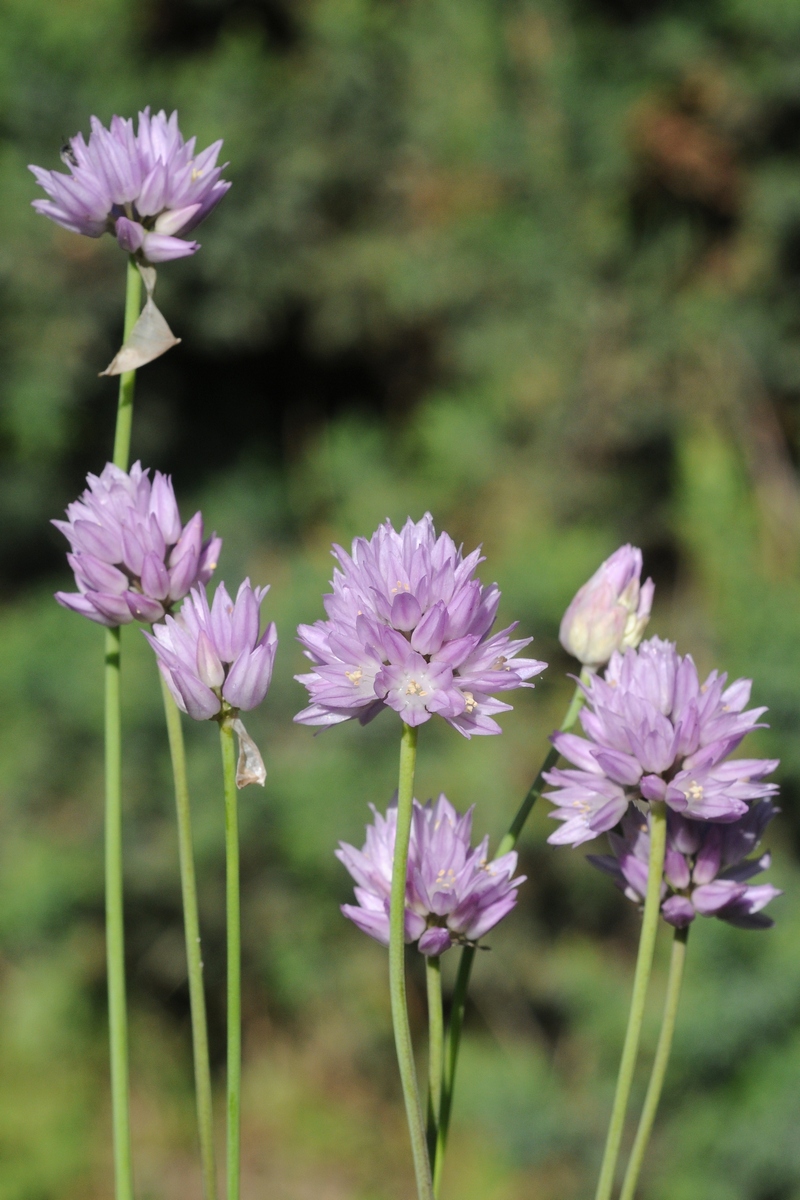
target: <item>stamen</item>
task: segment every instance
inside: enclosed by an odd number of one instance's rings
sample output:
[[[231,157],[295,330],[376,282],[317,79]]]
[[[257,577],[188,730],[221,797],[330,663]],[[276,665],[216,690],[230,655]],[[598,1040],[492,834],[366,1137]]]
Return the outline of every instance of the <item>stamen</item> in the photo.
[[[362,668],[358,667],[351,672],[346,670],[345,676],[352,682],[354,686],[358,686],[363,676]]]
[[[406,690],[406,695],[412,695],[425,696],[427,693],[416,680],[411,679],[408,683]]]
[[[463,694],[465,702],[465,710],[467,714],[471,714],[478,708],[478,703],[475,699],[473,694],[468,691],[464,691]]]

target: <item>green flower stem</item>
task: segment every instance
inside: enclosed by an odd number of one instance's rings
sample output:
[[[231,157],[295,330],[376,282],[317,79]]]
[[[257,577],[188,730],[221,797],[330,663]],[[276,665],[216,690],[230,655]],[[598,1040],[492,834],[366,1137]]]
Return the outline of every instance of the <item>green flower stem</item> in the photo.
[[[397,824],[393,865],[390,914],[389,973],[391,1007],[396,1049],[410,1135],[419,1200],[433,1200],[433,1189],[408,1016],[405,974],[405,900],[408,854],[413,810],[413,796],[417,741],[417,729],[404,723],[401,741],[397,809]]]
[[[629,1016],[606,1143],[596,1193],[595,1200],[610,1200],[639,1045],[647,990],[651,972],[660,910],[660,897],[665,853],[667,821],[665,804],[661,802],[651,803],[650,851],[647,887]]]
[[[441,977],[441,966],[439,956],[430,956],[425,958],[426,966],[427,1000],[429,1028],[428,1063],[428,1096],[427,1135],[429,1156],[432,1162],[436,1151],[439,1118],[441,1106],[443,1066],[443,1011]]]
[[[117,416],[114,443],[113,462],[124,470],[128,469],[130,449],[136,370],[123,373],[120,377]],[[127,340],[140,312],[142,279],[133,258],[129,258],[127,268],[125,311],[123,343]]]
[[[241,978],[239,856],[236,773],[236,757],[233,731],[229,716],[220,720],[220,735],[222,755],[225,799],[227,959],[227,1200],[239,1200],[240,1167],[241,1026]]]
[[[676,930],[674,935],[661,1031],[643,1108],[620,1195],[620,1200],[633,1200],[644,1155],[646,1151],[657,1110],[670,1055],[683,977],[689,926]]]
[[[191,1015],[197,1115],[205,1200],[216,1200],[217,1191],[213,1131],[212,1096],[201,948],[190,807],[181,714],[163,677],[159,671],[172,764],[177,817],[180,870]]]
[[[117,1200],[133,1200],[133,1184],[129,1104],[128,1047],[124,947],[123,884],[120,671],[121,660],[120,628],[107,629],[105,637],[105,702],[104,725],[105,757],[105,858],[106,934],[115,1190]],[[121,375],[113,458],[114,463],[124,469],[128,466],[135,372]],[[141,296],[141,278],[132,261],[128,263],[125,310],[124,341],[128,336],[138,316]]]
[[[474,947],[465,947],[462,951],[453,997],[445,1047],[443,1089],[434,1162],[434,1193],[438,1195],[442,1173],[444,1156],[452,1107],[453,1093],[467,993],[475,954]],[[527,819],[544,786],[544,774],[555,766],[560,755],[553,746],[548,753],[535,779],[496,851],[495,858],[499,858],[514,848]],[[583,689],[577,685],[559,731],[566,732],[575,724],[585,700]],[[587,683],[593,671],[584,667],[579,680]]]

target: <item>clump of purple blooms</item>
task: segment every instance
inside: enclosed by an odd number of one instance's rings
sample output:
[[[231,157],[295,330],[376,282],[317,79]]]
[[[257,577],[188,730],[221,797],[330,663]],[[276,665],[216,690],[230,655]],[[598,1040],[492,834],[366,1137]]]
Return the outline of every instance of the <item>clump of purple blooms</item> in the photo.
[[[747,881],[770,867],[769,852],[755,858],[746,857],[756,850],[768,823],[778,811],[769,798],[756,802],[738,821],[725,825],[693,821],[669,812],[661,912],[667,922],[678,928],[687,926],[699,915],[716,917],[743,928],[769,928],[774,922],[761,910],[782,892],[770,884],[750,885]],[[611,874],[629,899],[641,904],[646,894],[650,846],[649,817],[631,811],[622,819],[622,833],[609,833],[612,855],[587,856],[593,865]]]
[[[177,111],[168,118],[163,110],[151,116],[149,107],[139,113],[138,130],[135,134],[133,120],[114,116],[108,129],[93,115],[88,143],[80,133],[70,139],[61,154],[70,174],[29,166],[37,181],[50,198],[33,200],[34,209],[68,230],[94,238],[110,232],[126,252],[139,255],[143,262],[154,264],[194,254],[200,245],[184,236],[196,227],[220,201],[231,185],[220,178],[222,168],[215,165],[223,142],[219,140],[195,155],[195,138],[185,142],[178,126]]]
[[[625,814],[632,800],[663,801],[674,811],[694,820],[732,822],[747,813],[748,802],[776,794],[777,785],[761,781],[779,765],[775,759],[728,759],[749,731],[757,727],[765,708],[744,709],[750,698],[751,680],[739,679],[726,688],[726,675],[713,671],[701,686],[692,656],[678,656],[674,644],[654,637],[636,649],[612,655],[604,679],[594,676],[582,686],[588,703],[580,717],[586,737],[558,732],[551,737],[554,746],[576,769],[554,769],[544,776],[557,790],[546,795],[556,808],[551,816],[563,824],[548,840],[552,843],[577,845],[613,828]]]
[[[202,516],[199,511],[183,527],[170,477],[156,471],[152,482],[138,461],[128,473],[109,462],[99,476],[87,475],[88,487],[79,499],[67,506],[67,521],[52,521],[69,541],[73,551],[67,555],[79,592],[58,592],[55,597],[61,605],[106,626],[116,626],[138,620],[149,623],[162,620],[173,604],[182,599],[194,585],[207,582],[216,568],[222,540],[215,535],[204,541]]]
[[[259,638],[261,604],[269,588],[252,588],[248,578],[239,587],[234,604],[222,582],[218,586],[210,607],[203,587],[194,588],[184,602],[177,617],[167,616],[164,623],[155,626],[152,634],[144,633],[157,655],[159,667],[179,708],[196,720],[208,720],[220,714],[226,708],[249,711],[262,702],[269,688],[278,640],[274,621]]]
[[[638,548],[627,543],[614,552],[579,590],[566,610],[560,626],[559,637],[564,648],[585,666],[596,668],[607,663],[613,652],[637,647],[650,617],[654,591],[652,578],[641,584],[642,554]]]
[[[424,806],[414,799],[406,888],[405,933],[408,944],[417,941],[420,953],[437,957],[455,944],[474,944],[490,930],[516,905],[518,888],[526,877],[513,878],[517,865],[517,854],[513,851],[491,862],[488,858],[488,836],[475,849],[470,846],[473,809],[460,815],[443,793],[436,802],[430,801]],[[389,913],[397,815],[396,805],[389,806],[385,818],[372,807],[374,822],[366,827],[366,843],[361,851],[342,841],[336,854],[356,882],[355,893],[358,905],[343,904],[341,911],[365,932],[383,944],[389,944]]]
[[[418,522],[408,521],[399,533],[388,520],[369,539],[355,538],[350,555],[337,544],[332,549],[341,569],[334,570],[333,592],[323,597],[328,619],[298,627],[299,639],[313,665],[312,672],[295,677],[308,688],[311,704],[294,718],[302,724],[329,726],[356,717],[364,724],[387,706],[398,712],[407,725],[416,726],[439,714],[464,736],[501,732],[493,716],[512,707],[491,695],[524,686],[547,665],[534,659],[515,657],[532,639],[510,639],[515,625],[491,635],[501,596],[496,584],[485,586],[473,575],[482,558],[478,549],[465,557],[446,532],[437,536],[429,512]]]

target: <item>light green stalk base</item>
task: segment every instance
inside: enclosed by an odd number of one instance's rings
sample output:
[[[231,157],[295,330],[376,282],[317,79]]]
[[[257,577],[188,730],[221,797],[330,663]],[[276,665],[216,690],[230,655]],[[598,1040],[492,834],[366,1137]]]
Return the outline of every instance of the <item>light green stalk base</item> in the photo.
[[[105,703],[104,726],[105,754],[105,856],[106,934],[115,1190],[117,1200],[133,1200],[133,1184],[129,1105],[128,1051],[124,942],[122,840],[121,718],[120,697],[120,631],[118,627],[107,630],[105,638]],[[119,467],[127,469],[129,458],[135,371],[122,375],[120,381],[113,461]],[[132,260],[128,263],[123,341],[127,338],[138,316],[141,296],[141,278]]]
[[[233,731],[229,719],[225,718],[220,723],[220,734],[223,768],[225,803],[227,960],[227,1200],[239,1200],[240,1178],[240,1105],[241,1083],[241,968],[240,923],[239,846],[236,776],[236,756]]]
[[[419,1200],[433,1200],[433,1189],[408,1016],[405,975],[405,898],[408,856],[413,808],[413,795],[417,740],[417,729],[404,723],[401,741],[397,809],[397,825],[393,865],[390,916],[389,972],[391,1006],[396,1048],[411,1143]]]
[[[646,1151],[656,1114],[670,1055],[683,977],[689,927],[676,929],[673,942],[662,1025],[650,1079],[640,1120],[621,1191],[620,1200],[633,1200],[643,1159]]]
[[[660,908],[660,897],[665,853],[667,820],[664,802],[650,804],[650,854],[647,887],[630,1010],[605,1149],[598,1182],[595,1200],[610,1200],[639,1045],[647,990],[651,972]]]
[[[176,805],[181,883],[191,1016],[197,1115],[205,1200],[216,1200],[217,1189],[213,1133],[212,1097],[201,947],[190,808],[181,715],[163,677],[159,671],[171,755]]]
[[[427,1000],[429,1029],[428,1050],[428,1093],[427,1138],[429,1158],[432,1162],[435,1158],[441,1107],[443,1072],[443,1011],[441,977],[441,966],[439,956],[431,956],[425,958],[426,968]]]

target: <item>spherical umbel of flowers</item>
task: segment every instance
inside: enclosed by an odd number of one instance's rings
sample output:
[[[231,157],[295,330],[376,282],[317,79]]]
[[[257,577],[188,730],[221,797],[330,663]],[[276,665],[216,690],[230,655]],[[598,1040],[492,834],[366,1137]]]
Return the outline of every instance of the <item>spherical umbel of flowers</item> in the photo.
[[[107,231],[116,237],[121,247],[145,263],[155,264],[194,254],[200,245],[184,236],[196,227],[219,202],[231,185],[220,178],[222,168],[215,165],[223,141],[217,141],[196,155],[194,137],[186,143],[178,127],[177,111],[168,118],[163,111],[151,116],[149,107],[139,114],[137,133],[132,120],[114,116],[107,130],[96,116],[91,118],[91,132],[88,143],[79,132],[62,150],[62,158],[70,173],[42,169],[31,164],[30,169],[49,198],[33,200],[35,210],[70,231],[97,238]]]
[[[159,667],[179,708],[197,721],[211,719],[233,710],[251,710],[262,702],[269,688],[278,640],[275,624],[271,623],[259,638],[260,606],[269,588],[252,588],[248,578],[239,587],[235,603],[230,598],[223,582],[219,584],[210,607],[204,588],[196,587],[188,595],[176,617],[168,616],[146,636],[157,656]]]
[[[651,578],[641,585],[642,555],[638,548],[626,544],[613,553],[579,590],[568,607],[561,622],[559,636],[562,646],[585,666],[596,668],[607,663],[614,652],[637,647],[650,617],[654,590]]]
[[[417,524],[410,519],[398,533],[387,520],[370,539],[355,538],[350,554],[335,544],[332,551],[341,569],[334,570],[333,592],[323,598],[328,619],[300,626],[297,633],[314,670],[296,677],[307,689],[312,703],[294,718],[299,723],[328,726],[356,717],[365,723],[387,706],[395,709],[407,725],[416,726],[439,714],[464,736],[502,732],[493,716],[512,707],[492,695],[523,686],[547,666],[542,661],[515,657],[532,639],[510,639],[515,625],[491,635],[501,595],[495,583],[485,587],[473,575],[482,558],[478,549],[466,557],[445,532],[437,537],[429,512]]]
[[[743,928],[758,929],[772,926],[773,920],[761,910],[782,891],[769,884],[750,885],[747,881],[769,868],[771,860],[768,852],[755,859],[746,857],[756,849],[770,820],[779,811],[768,798],[756,802],[742,818],[728,825],[691,821],[672,812],[668,814],[667,846],[661,895],[661,914],[667,922],[678,928],[686,927],[698,916],[713,916]],[[587,857],[593,865],[609,873],[628,898],[642,904],[646,893],[650,844],[649,818],[633,811],[623,818],[621,834],[609,833],[612,855]]]
[[[586,737],[564,733],[555,733],[550,741],[576,769],[553,769],[544,777],[556,790],[545,795],[556,807],[551,816],[563,824],[548,840],[552,843],[577,845],[613,828],[625,814],[631,801],[665,801],[669,808],[691,820],[733,822],[746,813],[749,802],[777,793],[776,784],[762,782],[777,767],[777,759],[728,759],[766,709],[744,709],[750,698],[751,680],[739,679],[726,688],[726,676],[713,671],[701,686],[693,658],[677,654],[674,644],[654,637],[622,655],[615,652],[602,679],[595,675],[583,686],[587,704],[580,717]]]
[[[182,527],[171,479],[156,470],[153,481],[137,461],[128,473],[109,462],[99,476],[87,475],[88,489],[66,509],[67,521],[52,521],[70,542],[72,552],[67,555],[79,592],[57,592],[55,598],[61,605],[105,626],[116,626],[138,620],[149,623],[160,621],[175,603],[181,600],[195,584],[208,582],[216,567],[222,542],[216,535],[204,541],[202,516],[199,511]]]
[[[430,801],[424,806],[414,799],[405,902],[405,940],[409,943],[417,942],[419,951],[426,956],[438,956],[455,944],[473,944],[491,930],[516,905],[518,888],[526,877],[514,877],[518,855],[513,851],[493,861],[488,861],[488,837],[473,849],[470,845],[473,809],[460,815],[442,793],[436,802]],[[392,803],[384,817],[373,808],[374,822],[366,827],[366,843],[361,851],[344,842],[335,853],[356,882],[355,893],[358,905],[342,905],[342,912],[365,932],[386,946],[389,942],[389,914],[397,815],[396,805]]]

